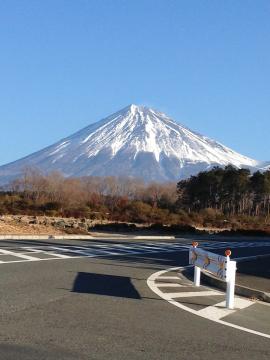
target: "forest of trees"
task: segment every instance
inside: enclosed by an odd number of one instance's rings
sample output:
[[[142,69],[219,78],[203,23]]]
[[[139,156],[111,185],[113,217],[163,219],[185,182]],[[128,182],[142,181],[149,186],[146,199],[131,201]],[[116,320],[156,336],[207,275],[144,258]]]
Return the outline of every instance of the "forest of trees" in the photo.
[[[186,180],[181,181],[177,184],[173,183],[146,183],[136,179],[112,177],[96,177],[66,178],[57,172],[46,175],[34,169],[27,169],[22,177],[14,181],[7,187],[0,190],[0,215],[9,214],[39,215],[84,218],[136,223],[172,225],[191,225],[200,227],[239,228],[251,228],[270,227],[270,171],[250,173],[248,169],[236,169],[230,165],[223,169],[217,167],[207,172],[202,172]]]
[[[156,183],[146,184],[142,181],[127,178],[109,177],[97,177],[65,178],[61,174],[56,172],[46,175],[34,169],[27,169],[23,177],[12,182],[7,189],[3,190],[0,194],[0,214],[16,214],[39,215],[70,217],[76,217],[98,219],[107,219],[117,221],[137,222],[140,223],[147,222],[151,223],[160,222],[170,223],[175,222],[173,213],[177,198],[176,187],[174,183],[170,184],[160,184]]]
[[[224,214],[233,215],[265,216],[269,216],[270,210],[270,171],[264,172],[256,172],[251,175],[250,169],[237,169],[231,166],[228,166],[224,169],[217,167],[207,172],[202,172],[196,176],[194,176],[187,180],[181,181],[177,184],[179,199],[178,197],[179,206],[189,211],[199,211],[206,208],[210,208],[218,210]]]

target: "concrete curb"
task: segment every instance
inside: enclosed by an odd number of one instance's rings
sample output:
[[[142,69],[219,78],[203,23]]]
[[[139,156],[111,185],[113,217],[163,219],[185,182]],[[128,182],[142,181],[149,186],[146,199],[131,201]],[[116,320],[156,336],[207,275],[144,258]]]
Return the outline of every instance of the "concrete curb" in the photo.
[[[73,240],[77,239],[80,240],[89,239],[94,239],[94,237],[89,235],[0,235],[0,240],[62,240],[69,239]]]
[[[270,293],[255,289],[236,284],[235,287],[235,294],[245,297],[257,299],[270,303]],[[226,291],[226,282],[216,278],[210,274],[205,272],[206,271],[202,271],[201,274],[201,281],[205,283],[216,287],[222,289]]]
[[[265,302],[270,303],[270,293],[269,293],[255,289],[236,284],[235,287],[235,294],[239,295],[244,297],[257,299]],[[226,291],[226,282],[223,281],[202,270],[201,273],[201,282],[204,284],[212,286],[223,290]],[[190,269],[185,270],[184,275],[182,272],[182,276],[184,276],[189,280],[193,281],[193,268],[188,268]]]
[[[150,236],[152,235],[147,236],[141,235],[143,236],[130,236],[126,235],[126,236],[114,234],[110,235],[99,236],[85,235],[79,235],[74,234],[76,235],[0,235],[0,240],[68,240],[66,239],[73,240],[88,240],[95,239],[112,238],[112,239],[116,238],[136,240],[175,240],[175,236]]]

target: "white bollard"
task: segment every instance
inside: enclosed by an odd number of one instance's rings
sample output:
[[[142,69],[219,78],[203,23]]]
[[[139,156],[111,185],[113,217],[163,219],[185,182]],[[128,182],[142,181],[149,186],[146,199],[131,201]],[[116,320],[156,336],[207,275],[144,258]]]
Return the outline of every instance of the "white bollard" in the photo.
[[[194,269],[194,285],[198,287],[199,285],[200,287],[200,285],[201,269],[199,267],[195,266]]]
[[[236,262],[230,260],[231,251],[229,250],[227,250],[225,254],[226,254],[227,258],[227,262],[226,263],[228,280],[227,281],[226,300],[226,308],[230,309],[234,309],[234,304],[235,284],[236,266]]]
[[[236,280],[232,279],[227,283],[226,300],[226,307],[229,309],[234,309],[234,299],[235,285],[235,281]]]
[[[194,266],[194,285],[198,287],[199,286],[200,286],[201,270],[198,266]],[[198,242],[193,242],[192,245],[194,249],[196,249],[198,245]]]

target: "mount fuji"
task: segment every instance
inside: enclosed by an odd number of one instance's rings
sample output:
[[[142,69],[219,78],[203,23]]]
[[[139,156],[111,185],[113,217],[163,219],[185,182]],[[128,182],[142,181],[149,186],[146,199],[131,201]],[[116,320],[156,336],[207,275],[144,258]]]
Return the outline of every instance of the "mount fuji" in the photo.
[[[240,154],[217,142],[192,131],[176,122],[163,113],[144,106],[131,105],[114,114],[81,130],[74,134],[46,148],[24,158],[0,167],[0,183],[5,183],[21,175],[26,167],[35,167],[46,173],[58,170],[66,177],[91,176],[128,176],[138,178],[142,178],[146,181],[175,181],[186,178],[199,172],[210,169],[214,166],[225,166],[230,164],[238,168],[244,168],[259,169],[259,162]]]

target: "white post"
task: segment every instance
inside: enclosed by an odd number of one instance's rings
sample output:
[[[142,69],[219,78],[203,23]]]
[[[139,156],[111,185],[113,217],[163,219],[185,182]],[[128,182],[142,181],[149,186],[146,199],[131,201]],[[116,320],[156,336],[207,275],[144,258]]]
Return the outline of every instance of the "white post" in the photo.
[[[195,266],[194,269],[194,285],[198,287],[199,285],[200,287],[200,285],[201,269],[199,267]]]
[[[236,263],[235,261],[231,261],[229,256],[227,256],[227,264],[226,262],[228,280],[227,281],[226,301],[226,307],[229,309],[234,309],[234,303],[235,283],[236,267]]]
[[[201,269],[198,266],[194,265],[194,285],[198,287],[199,286],[200,286]],[[198,245],[198,242],[194,242],[192,243],[193,249],[196,249]]]

